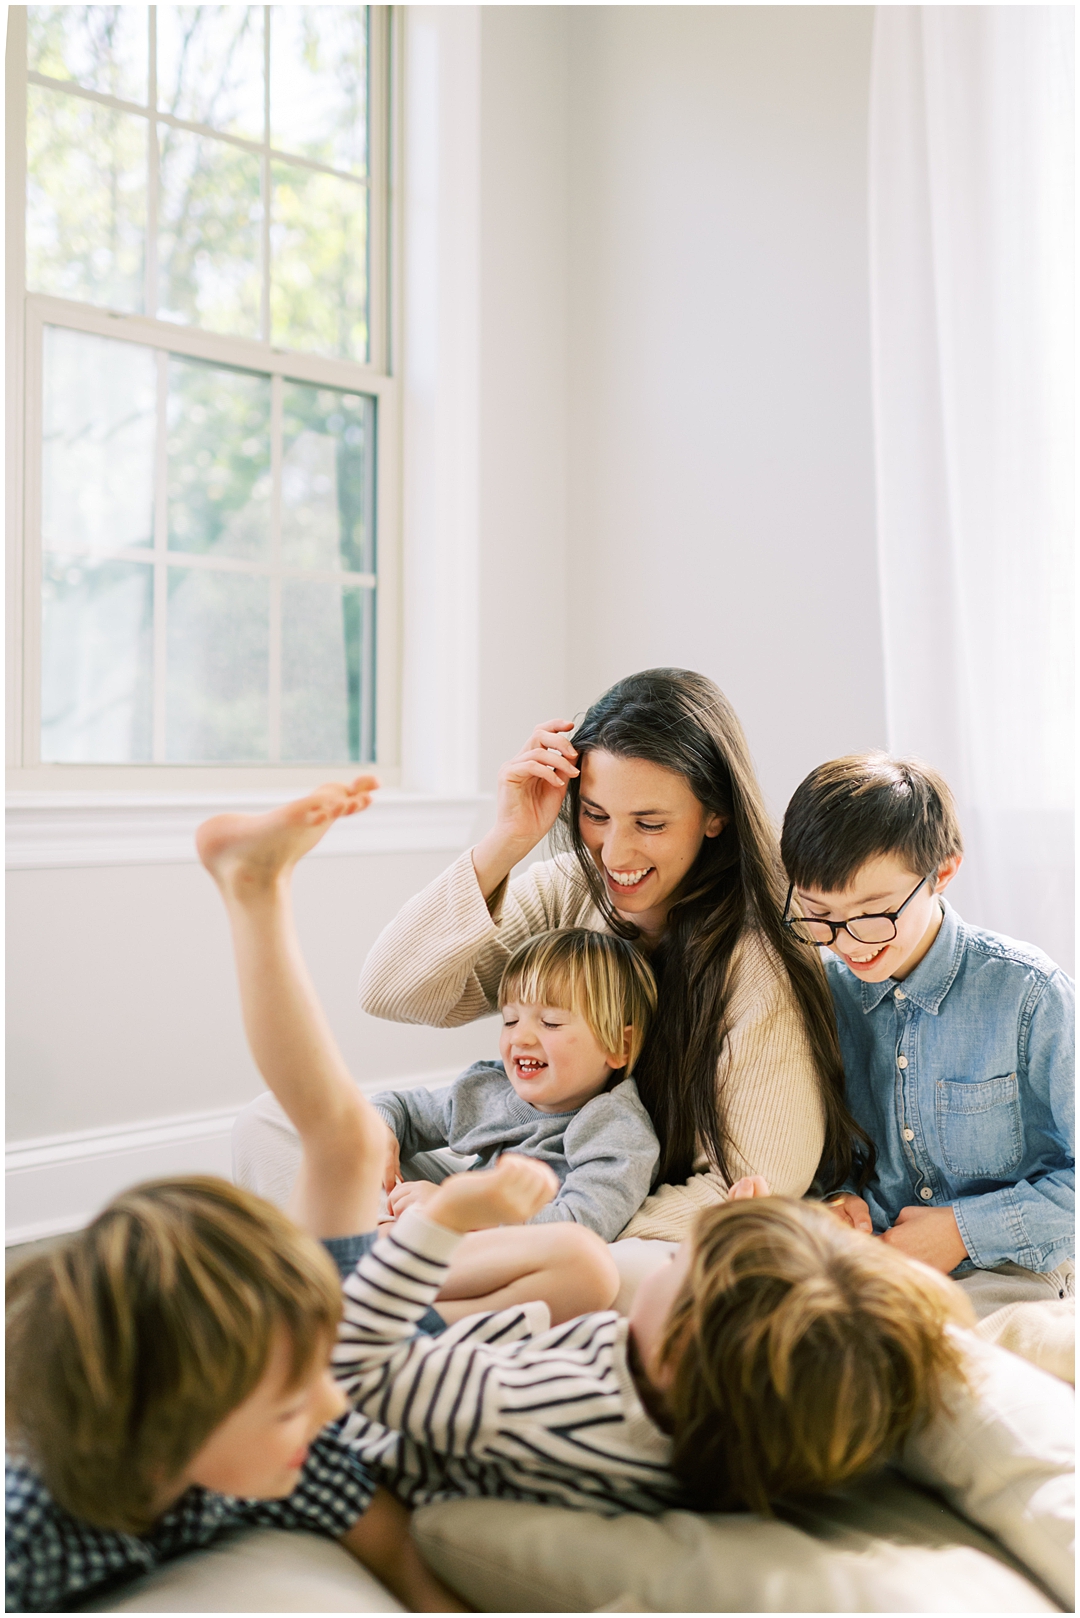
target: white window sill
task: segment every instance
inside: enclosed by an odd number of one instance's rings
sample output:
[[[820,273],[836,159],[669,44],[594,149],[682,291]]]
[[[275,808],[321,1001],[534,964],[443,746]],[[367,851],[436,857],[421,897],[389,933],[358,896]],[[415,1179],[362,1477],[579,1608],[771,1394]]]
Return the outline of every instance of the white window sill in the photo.
[[[196,791],[12,791],[7,794],[6,866],[10,870],[179,863],[195,862],[194,833],[201,820],[224,811],[259,811],[282,803],[295,794],[288,789],[204,789]],[[367,812],[336,823],[312,854],[325,857],[394,852],[459,851],[471,843],[479,812],[487,800],[484,796],[444,797],[387,789],[378,793]]]

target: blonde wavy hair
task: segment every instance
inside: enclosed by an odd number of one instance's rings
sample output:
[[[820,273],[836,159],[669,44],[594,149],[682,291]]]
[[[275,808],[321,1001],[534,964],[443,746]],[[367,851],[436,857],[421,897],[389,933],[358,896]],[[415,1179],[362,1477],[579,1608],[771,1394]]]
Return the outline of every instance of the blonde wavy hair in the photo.
[[[244,1190],[211,1176],[139,1184],[110,1203],[84,1231],[22,1265],[8,1281],[6,1398],[9,1433],[64,1510],[102,1528],[143,1533],[158,1514],[162,1488],[177,1478],[217,1426],[251,1393],[264,1374],[273,1347],[283,1333],[290,1352],[290,1382],[298,1384],[332,1345],[341,1311],[340,1285],[334,1265],[320,1244],[300,1232],[279,1210]]]
[[[821,1205],[775,1197],[731,1202],[702,1212],[695,1225],[691,1270],[670,1315],[661,1358],[675,1370],[666,1400],[674,1438],[673,1468],[702,1509],[746,1509],[769,1514],[772,1502],[825,1492],[885,1463],[908,1435],[941,1407],[950,1383],[962,1377],[960,1351],[946,1328],[954,1319],[966,1323],[962,1303],[953,1303],[949,1284],[918,1268],[884,1244],[854,1232]]]
[[[517,948],[507,961],[499,987],[498,1004],[545,1005],[580,1014],[605,1053],[624,1053],[626,1076],[632,1074],[658,1001],[655,979],[646,959],[629,941],[614,935],[581,928],[567,928],[536,935]]]

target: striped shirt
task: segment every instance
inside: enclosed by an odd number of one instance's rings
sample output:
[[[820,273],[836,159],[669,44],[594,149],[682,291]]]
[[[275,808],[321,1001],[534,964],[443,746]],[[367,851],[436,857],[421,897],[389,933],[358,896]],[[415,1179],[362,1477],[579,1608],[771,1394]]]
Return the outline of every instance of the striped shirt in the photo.
[[[355,1409],[344,1429],[365,1464],[376,1468],[387,1485],[411,1506],[459,1495],[483,1495],[576,1507],[609,1514],[630,1509],[653,1514],[685,1501],[668,1465],[672,1445],[642,1406],[627,1361],[627,1321],[612,1312],[592,1313],[550,1329],[547,1305],[535,1303],[461,1320],[436,1337],[417,1335],[417,1323],[445,1280],[450,1258],[461,1238],[410,1208],[362,1261],[344,1286],[345,1310],[334,1355],[334,1371]]]

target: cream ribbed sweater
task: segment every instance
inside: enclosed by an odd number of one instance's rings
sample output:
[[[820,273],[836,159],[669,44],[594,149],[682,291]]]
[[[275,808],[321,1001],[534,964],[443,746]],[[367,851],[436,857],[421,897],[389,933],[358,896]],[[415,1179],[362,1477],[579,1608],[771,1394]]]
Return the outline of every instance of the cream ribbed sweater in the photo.
[[[409,903],[378,937],[366,961],[360,981],[360,1002],[368,1013],[391,1020],[447,1027],[460,1025],[494,1012],[502,969],[513,950],[530,937],[553,928],[577,926],[603,930],[603,920],[575,871],[572,855],[541,862],[499,888],[488,904],[480,891],[469,851]],[[808,1189],[823,1150],[823,1109],[812,1054],[791,985],[769,945],[757,932],[747,932],[737,948],[730,977],[727,1032],[718,1067],[718,1091],[722,1091],[731,1167],[740,1174],[762,1174],[776,1193],[800,1196]],[[622,1236],[682,1240],[697,1210],[725,1199],[725,1181],[701,1159],[701,1169],[684,1186],[660,1186],[625,1229]]]

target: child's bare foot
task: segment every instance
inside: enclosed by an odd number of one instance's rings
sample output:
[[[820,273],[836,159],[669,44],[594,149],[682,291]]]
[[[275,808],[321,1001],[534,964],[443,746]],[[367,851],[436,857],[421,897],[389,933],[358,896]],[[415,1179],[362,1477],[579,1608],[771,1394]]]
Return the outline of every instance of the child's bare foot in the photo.
[[[223,813],[204,822],[195,834],[198,856],[224,892],[233,894],[267,886],[317,844],[332,823],[366,808],[379,784],[374,776],[364,774],[350,783],[327,782],[306,796],[263,814]]]
[[[432,1222],[462,1233],[509,1224],[523,1224],[551,1200],[560,1188],[554,1170],[540,1160],[516,1154],[503,1154],[492,1169],[467,1171],[449,1176],[439,1184],[436,1194],[424,1202],[422,1211]]]

